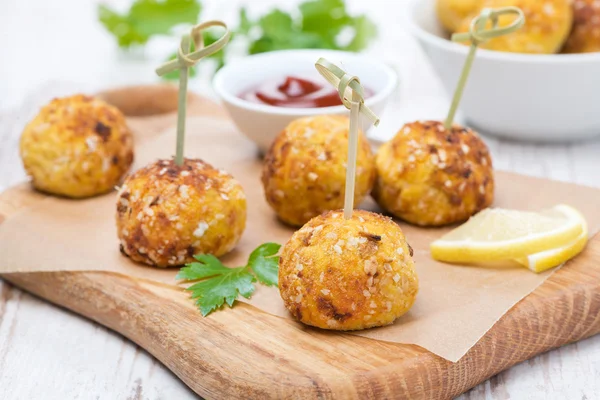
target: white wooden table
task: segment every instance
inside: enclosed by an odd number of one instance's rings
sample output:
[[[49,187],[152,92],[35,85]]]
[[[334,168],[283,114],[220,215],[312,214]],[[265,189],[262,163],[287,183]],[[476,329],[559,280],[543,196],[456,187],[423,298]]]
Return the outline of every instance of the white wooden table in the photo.
[[[40,105],[53,96],[117,85],[154,82],[153,67],[176,43],[171,40],[157,40],[143,55],[139,52],[124,55],[116,50],[111,40],[96,23],[94,1],[64,0],[60,2],[30,1],[0,1],[0,190],[25,178],[17,152],[18,137],[24,125]],[[0,281],[0,400],[32,399],[192,399],[196,396],[161,364],[143,350],[122,337],[88,320],[51,305]],[[600,336],[541,355],[504,372],[464,394],[460,399],[600,399]],[[397,65],[402,78],[402,88],[394,106],[396,117],[402,120],[443,117],[448,103],[446,96],[417,46],[403,29],[401,19],[403,4],[401,0],[369,0],[372,15],[381,25],[386,37],[372,49]],[[600,187],[600,141],[568,145],[530,145],[484,137],[492,152],[496,168]],[[257,12],[269,7],[277,1],[206,0],[206,17],[232,18],[239,3],[251,4],[251,12]],[[205,92],[207,81],[195,80],[190,88]],[[364,8],[366,2],[348,0],[354,10]],[[121,7],[129,1],[119,0],[110,2]]]

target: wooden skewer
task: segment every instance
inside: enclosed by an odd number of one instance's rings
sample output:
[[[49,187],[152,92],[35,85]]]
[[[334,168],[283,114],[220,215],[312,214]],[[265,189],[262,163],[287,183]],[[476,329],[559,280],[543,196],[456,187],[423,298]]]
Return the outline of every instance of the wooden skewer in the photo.
[[[354,198],[356,174],[357,154],[360,117],[361,113],[367,117],[376,127],[379,123],[379,119],[364,103],[364,98],[363,89],[358,78],[348,74],[340,68],[325,59],[320,58],[315,65],[320,74],[337,89],[341,100],[345,107],[350,110],[350,117],[348,147],[348,153],[346,165],[345,199],[344,204],[344,219],[351,219],[354,207]]]
[[[460,76],[447,117],[444,123],[445,129],[451,129],[452,125],[472,67],[478,47],[482,43],[490,39],[514,32],[522,27],[525,22],[525,17],[523,11],[516,7],[506,7],[502,8],[494,9],[487,8],[483,9],[480,15],[473,19],[470,26],[469,32],[463,33],[456,33],[452,35],[452,41],[460,42],[469,40],[471,43],[470,49]],[[516,15],[515,19],[510,25],[498,28],[499,16],[509,14]],[[488,21],[492,22],[492,29],[485,29]]]
[[[178,115],[177,118],[177,133],[175,163],[179,166],[183,165],[184,155],[184,146],[187,98],[187,87],[189,72],[189,68],[193,66],[203,58],[213,54],[225,47],[229,40],[231,35],[226,24],[220,21],[208,21],[192,27],[190,34],[183,35],[176,59],[170,61],[162,65],[156,69],[156,73],[161,76],[179,69]],[[225,32],[223,36],[209,46],[205,47],[202,33],[206,29],[215,26],[219,26],[225,28]],[[193,40],[196,51],[190,53],[191,47],[191,40]]]
[[[348,151],[347,160],[345,191],[344,214],[344,218],[351,219],[354,207],[354,198],[356,174],[357,155],[360,105],[360,99],[358,94],[353,91],[351,105]]]

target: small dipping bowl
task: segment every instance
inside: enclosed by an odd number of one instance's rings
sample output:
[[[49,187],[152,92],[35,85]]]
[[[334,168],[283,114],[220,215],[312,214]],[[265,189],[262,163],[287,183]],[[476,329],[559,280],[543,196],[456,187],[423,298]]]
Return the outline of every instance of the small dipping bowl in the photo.
[[[391,96],[398,85],[397,73],[389,66],[366,55],[341,51],[327,50],[285,50],[253,55],[230,62],[215,75],[213,85],[215,92],[219,96],[233,121],[241,132],[257,144],[261,152],[265,153],[275,138],[291,121],[305,116],[326,115],[348,115],[349,111],[343,105],[317,108],[296,108],[280,107],[257,103],[242,99],[240,95],[270,80],[288,77],[313,77],[325,86],[327,82],[319,76],[314,65],[317,60],[322,57],[341,67],[348,73],[359,77],[362,85],[374,93],[364,101],[377,115],[381,115]]]

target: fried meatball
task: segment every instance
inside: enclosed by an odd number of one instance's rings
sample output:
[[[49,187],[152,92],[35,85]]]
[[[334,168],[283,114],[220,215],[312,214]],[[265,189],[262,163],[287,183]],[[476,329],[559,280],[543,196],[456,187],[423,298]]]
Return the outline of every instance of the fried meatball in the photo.
[[[218,257],[232,250],[239,240],[245,228],[246,218],[246,199],[242,186],[230,175],[198,159],[185,159],[183,166],[177,166],[173,160],[158,161],[136,172],[128,177],[118,192],[116,221],[122,252],[133,260],[158,267],[176,266],[193,261],[193,254],[211,254]]]
[[[262,176],[262,181],[266,199],[282,221],[293,226],[301,226],[309,220],[325,211],[342,208],[344,201],[349,122],[348,118],[341,116],[319,116],[298,119],[289,124],[284,131],[279,134],[265,157]],[[356,206],[371,192],[375,178],[374,158],[369,143],[362,133],[359,133],[356,176],[356,186],[354,200]]]
[[[573,2],[574,18],[573,28],[563,50],[564,53],[577,53],[600,52],[600,2],[596,0],[576,0]]]
[[[314,218],[293,235],[283,248],[279,264],[279,288],[286,307],[295,318],[305,324],[331,330],[358,330],[391,324],[410,309],[414,303],[418,290],[418,280],[410,248],[400,227],[389,218],[381,215],[361,210],[355,210],[351,219],[344,219],[342,210],[328,212]]]
[[[462,22],[467,16],[475,14],[481,9],[482,0],[436,0],[436,9],[438,17],[443,26],[451,33],[455,32],[460,26]]]
[[[493,39],[481,44],[480,48],[499,51],[539,54],[551,54],[560,51],[570,32],[573,20],[573,13],[570,0],[484,0],[483,7],[494,8],[510,6],[515,6],[521,8],[525,15],[526,20],[524,26],[516,32]],[[468,17],[461,24],[457,32],[468,32],[472,19],[476,17],[480,11]],[[500,26],[508,26],[514,19],[513,14],[500,17]]]
[[[378,176],[373,195],[380,206],[395,216],[414,224],[424,226],[437,226],[464,221],[477,212],[491,205],[494,192],[494,181],[492,163],[489,152],[485,144],[473,130],[455,125],[448,131],[441,122],[433,121],[407,123],[392,140],[382,145],[377,153],[376,162]]]
[[[124,117],[118,109],[98,99],[82,95],[76,95],[70,97],[55,99],[41,109],[37,116],[25,127],[20,140],[20,152],[24,167],[36,189],[53,194],[76,198],[89,197],[110,191],[118,184],[133,162],[133,139]]]

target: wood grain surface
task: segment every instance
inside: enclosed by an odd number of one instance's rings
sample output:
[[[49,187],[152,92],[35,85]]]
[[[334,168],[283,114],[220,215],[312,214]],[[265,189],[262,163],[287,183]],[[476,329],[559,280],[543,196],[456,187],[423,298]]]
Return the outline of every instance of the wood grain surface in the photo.
[[[169,368],[197,393],[207,398],[286,398],[451,398],[504,369],[546,350],[590,336],[600,331],[600,293],[598,289],[600,274],[600,238],[596,237],[583,254],[565,267],[503,317],[460,362],[453,364],[416,346],[385,343],[349,335],[331,334],[298,326],[245,305],[236,306],[233,310],[202,318],[183,292],[174,288],[110,273],[37,273],[4,275],[5,279],[37,295],[94,320],[122,334],[146,349]],[[151,124],[146,125],[142,119],[134,123],[143,124],[145,133],[150,135],[163,129],[171,108],[159,104],[160,116],[154,116]],[[16,213],[22,204],[14,198],[10,205],[1,210],[6,214]],[[132,99],[148,97],[150,88],[135,88]],[[194,113],[202,113],[211,106],[198,100]]]
[[[600,265],[600,238],[596,237],[582,255],[552,276],[547,282],[518,304],[506,315],[457,363],[451,363],[417,346],[387,343],[349,335],[330,333],[309,329],[299,329],[297,325],[242,304],[226,312],[216,313],[210,318],[202,318],[185,293],[174,288],[110,273],[87,272],[8,274],[3,277],[21,288],[85,316],[122,334],[153,354],[196,392],[206,398],[247,398],[258,399],[303,398],[377,399],[386,398],[436,399],[452,398],[502,370],[547,350],[588,337],[600,331]]]

